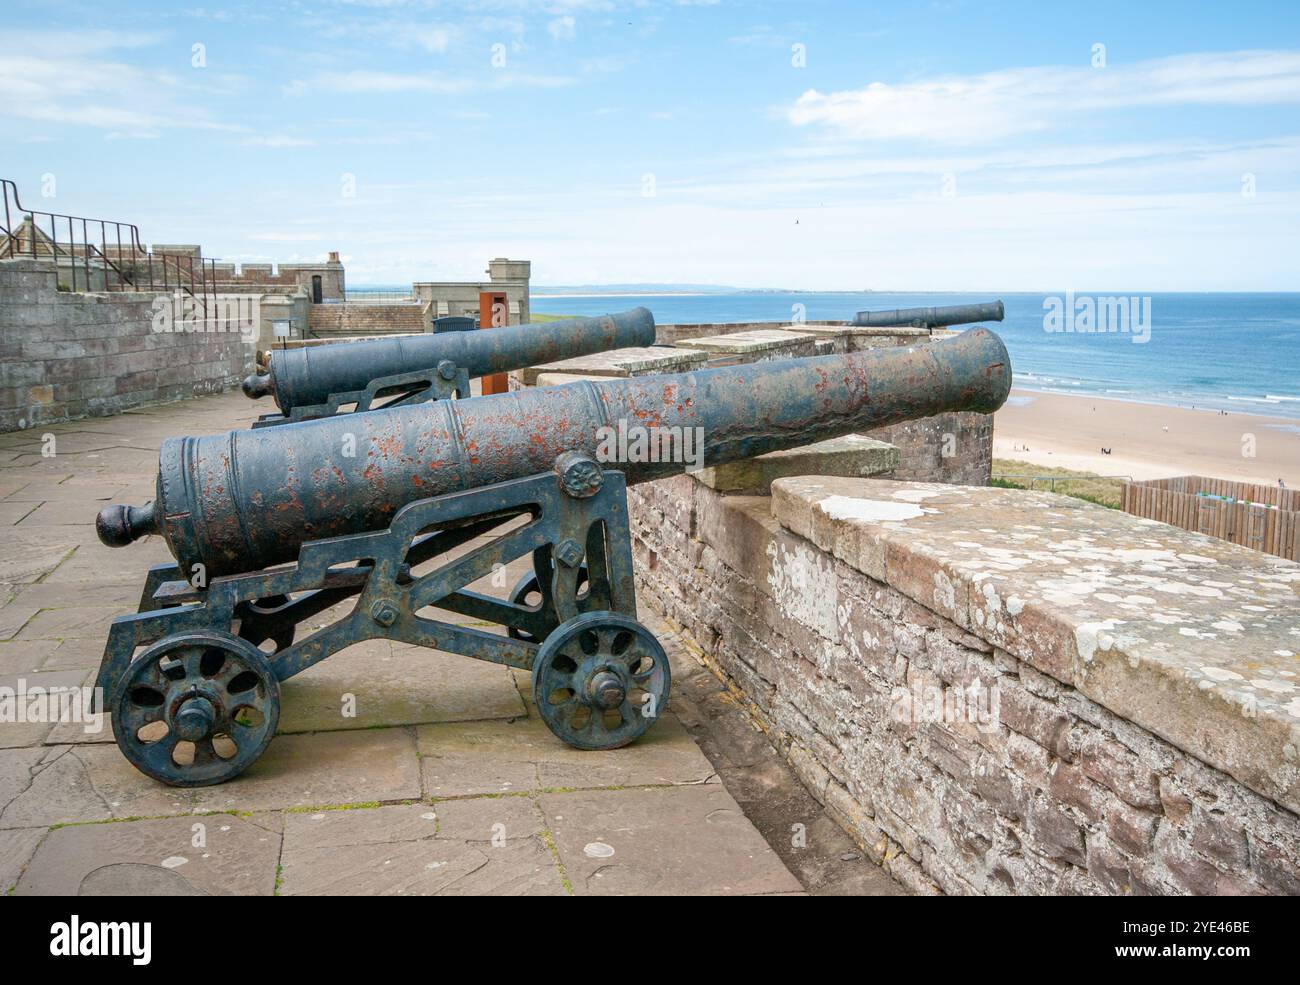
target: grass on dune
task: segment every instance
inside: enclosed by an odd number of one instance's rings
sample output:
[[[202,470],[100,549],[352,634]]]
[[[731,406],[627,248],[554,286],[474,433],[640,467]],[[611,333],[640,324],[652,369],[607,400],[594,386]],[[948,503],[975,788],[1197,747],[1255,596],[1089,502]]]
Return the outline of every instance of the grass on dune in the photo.
[[[1094,474],[1006,459],[994,459],[992,465],[992,485],[1005,488],[1023,488],[1057,492],[1111,508],[1121,508],[1123,480],[1100,477]]]

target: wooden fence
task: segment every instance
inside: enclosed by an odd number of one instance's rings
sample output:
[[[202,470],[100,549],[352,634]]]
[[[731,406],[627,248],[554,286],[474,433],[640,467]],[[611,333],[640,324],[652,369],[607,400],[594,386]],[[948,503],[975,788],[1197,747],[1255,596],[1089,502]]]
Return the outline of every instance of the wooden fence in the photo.
[[[1183,476],[1175,478],[1124,483],[1122,508],[1129,513],[1220,538],[1237,544],[1292,560],[1300,560],[1300,491],[1198,476]]]

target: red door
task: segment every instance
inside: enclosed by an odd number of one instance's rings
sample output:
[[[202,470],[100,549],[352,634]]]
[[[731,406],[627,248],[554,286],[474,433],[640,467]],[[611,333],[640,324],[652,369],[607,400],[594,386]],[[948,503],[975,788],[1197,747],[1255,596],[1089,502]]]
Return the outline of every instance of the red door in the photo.
[[[508,325],[508,307],[505,292],[480,291],[480,305],[479,328],[486,329]],[[508,376],[505,372],[484,376],[481,381],[481,391],[483,395],[495,394],[508,392]]]

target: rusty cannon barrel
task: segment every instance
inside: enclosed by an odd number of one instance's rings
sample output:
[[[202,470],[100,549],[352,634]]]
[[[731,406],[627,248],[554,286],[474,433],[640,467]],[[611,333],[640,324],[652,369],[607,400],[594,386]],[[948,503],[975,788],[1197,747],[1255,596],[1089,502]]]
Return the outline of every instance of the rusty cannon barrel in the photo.
[[[987,329],[974,329],[946,340],[918,346],[715,368],[680,374],[578,382],[459,401],[443,401],[310,421],[283,428],[168,439],[162,446],[156,500],[143,507],[109,506],[99,513],[97,528],[102,542],[117,547],[150,533],[160,533],[185,572],[202,563],[208,577],[256,570],[295,559],[303,542],[384,529],[398,510],[413,501],[547,472],[566,451],[603,459],[600,444],[621,426],[700,436],[703,465],[715,465],[903,421],[956,411],[993,412],[1005,402],[1011,383],[1011,367],[1003,341]],[[611,462],[602,467],[623,470],[629,482],[645,481],[684,470],[680,461]]]
[[[1004,317],[1004,306],[1001,300],[992,302],[934,307],[924,307],[858,312],[853,319],[852,325],[867,327],[897,327],[912,326],[930,328],[990,321],[1002,321]]]
[[[243,383],[244,394],[255,399],[271,394],[284,415],[298,408],[326,404],[332,395],[363,390],[374,381],[417,370],[463,369],[473,378],[615,349],[653,345],[656,336],[653,316],[645,307],[598,317],[580,317],[539,324],[506,326],[480,332],[450,332],[271,351],[267,373],[250,375]]]

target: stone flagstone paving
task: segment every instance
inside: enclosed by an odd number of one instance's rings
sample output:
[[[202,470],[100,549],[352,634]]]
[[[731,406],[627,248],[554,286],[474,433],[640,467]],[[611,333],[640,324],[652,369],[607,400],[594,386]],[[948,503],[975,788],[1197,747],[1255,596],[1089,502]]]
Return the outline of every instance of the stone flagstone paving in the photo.
[[[280,733],[254,767],[226,785],[188,790],[164,786],[133,770],[112,742],[111,727],[89,734],[81,724],[0,724],[0,894],[160,895],[301,894],[525,895],[895,893],[902,891],[833,825],[717,682],[666,632],[675,686],[667,714],[639,743],[610,753],[577,752],[553,737],[532,709],[529,675],[462,657],[379,640],[357,645],[284,684]],[[260,407],[234,392],[0,437],[0,688],[78,685],[93,677],[112,617],[134,611],[147,565],[171,560],[159,537],[116,551],[97,543],[93,517],[108,501],[142,503],[152,498],[159,443],[170,435],[211,433],[249,424]],[[524,565],[515,564],[503,583],[513,585]],[[806,846],[790,836],[796,826],[806,832]]]

